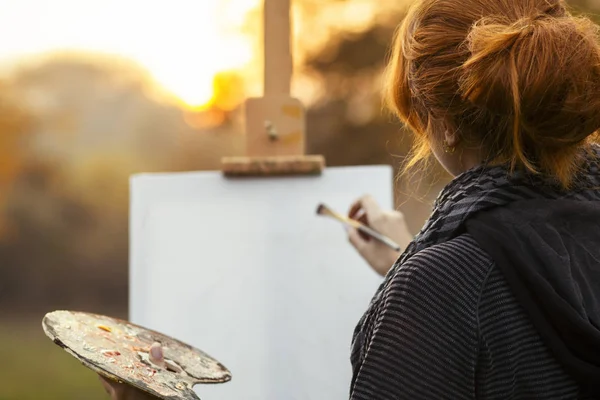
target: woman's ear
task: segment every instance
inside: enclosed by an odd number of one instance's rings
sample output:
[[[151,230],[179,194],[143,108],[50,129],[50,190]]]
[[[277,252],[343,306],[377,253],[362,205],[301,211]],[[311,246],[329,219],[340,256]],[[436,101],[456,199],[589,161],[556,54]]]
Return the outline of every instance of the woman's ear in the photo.
[[[446,144],[451,147],[455,147],[459,144],[460,140],[457,130],[453,129],[446,129],[444,135],[444,139]]]

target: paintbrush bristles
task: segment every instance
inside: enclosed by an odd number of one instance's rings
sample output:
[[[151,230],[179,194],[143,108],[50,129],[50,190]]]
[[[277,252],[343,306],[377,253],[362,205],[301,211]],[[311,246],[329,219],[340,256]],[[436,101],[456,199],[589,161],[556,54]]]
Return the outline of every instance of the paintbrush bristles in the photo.
[[[343,220],[345,218],[340,218],[341,216],[323,204],[320,204],[317,209],[317,214],[321,215],[334,217],[334,218]]]
[[[316,214],[321,215],[325,214],[328,210],[326,206],[322,204],[319,204],[317,208]]]
[[[320,204],[317,209],[317,215],[327,216],[331,217],[343,223],[351,226],[358,229],[362,226],[359,222],[346,217],[339,214],[332,210],[328,207],[323,204]]]

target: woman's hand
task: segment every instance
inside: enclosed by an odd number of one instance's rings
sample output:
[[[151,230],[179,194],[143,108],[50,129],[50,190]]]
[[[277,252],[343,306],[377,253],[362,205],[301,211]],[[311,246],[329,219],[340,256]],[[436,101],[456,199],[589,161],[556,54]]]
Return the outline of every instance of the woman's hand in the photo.
[[[157,398],[136,388],[123,383],[117,383],[109,380],[101,376],[99,376],[102,384],[109,395],[111,400],[156,400]]]
[[[364,196],[356,201],[351,207],[348,216],[368,226],[398,243],[403,250],[413,238],[409,231],[403,214],[397,211],[383,211],[371,196]],[[378,241],[353,228],[348,228],[349,240],[359,253],[376,272],[383,276],[385,276],[400,254]]]
[[[134,387],[123,383],[118,383],[107,379],[101,376],[99,376],[101,383],[112,400],[156,400],[157,398]],[[149,354],[149,359],[151,362],[159,367],[164,367],[165,364],[163,352],[161,345],[156,343],[151,346]]]

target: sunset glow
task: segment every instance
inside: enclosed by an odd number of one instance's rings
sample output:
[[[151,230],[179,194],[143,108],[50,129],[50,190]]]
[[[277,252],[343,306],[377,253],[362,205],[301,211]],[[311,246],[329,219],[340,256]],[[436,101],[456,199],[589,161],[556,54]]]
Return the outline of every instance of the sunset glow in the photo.
[[[94,51],[127,57],[138,63],[149,71],[160,86],[192,108],[204,108],[215,101],[214,78],[220,72],[245,70],[256,67],[258,56],[252,47],[256,38],[243,32],[248,13],[261,6],[262,0],[176,0],[152,2],[137,0],[8,0],[0,0],[0,62],[9,62],[18,60],[25,56],[64,50]]]

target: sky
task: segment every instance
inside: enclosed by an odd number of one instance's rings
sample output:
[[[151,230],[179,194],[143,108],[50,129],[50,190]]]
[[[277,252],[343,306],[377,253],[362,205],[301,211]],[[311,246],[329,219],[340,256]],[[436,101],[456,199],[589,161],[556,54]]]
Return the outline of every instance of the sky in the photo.
[[[64,50],[79,50],[119,55],[132,59],[148,70],[161,86],[191,106],[200,106],[210,103],[213,92],[213,78],[218,72],[243,69],[257,56],[253,54],[251,38],[241,32],[248,12],[261,5],[261,0],[25,0],[0,0],[0,63],[8,63],[19,60],[25,56]]]

